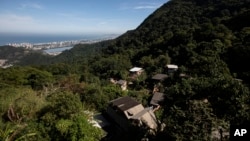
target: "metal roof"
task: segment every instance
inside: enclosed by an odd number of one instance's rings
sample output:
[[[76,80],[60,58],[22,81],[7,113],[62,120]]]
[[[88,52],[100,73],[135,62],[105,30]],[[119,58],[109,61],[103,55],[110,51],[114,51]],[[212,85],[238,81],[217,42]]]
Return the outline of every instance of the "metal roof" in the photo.
[[[167,68],[172,69],[178,69],[178,66],[173,64],[169,64],[168,63]]]
[[[134,67],[129,70],[131,72],[136,72],[142,70],[142,68],[138,67]]]

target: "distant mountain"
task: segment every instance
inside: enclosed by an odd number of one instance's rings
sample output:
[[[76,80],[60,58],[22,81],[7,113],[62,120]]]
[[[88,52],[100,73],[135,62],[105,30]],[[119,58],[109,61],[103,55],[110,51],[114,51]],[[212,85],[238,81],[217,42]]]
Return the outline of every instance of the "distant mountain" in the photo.
[[[116,55],[128,56],[123,58],[134,66],[144,66],[149,72],[158,71],[156,65],[160,66],[165,64],[156,63],[163,59],[170,61],[168,62],[184,66],[190,73],[199,74],[210,74],[219,71],[223,73],[228,69],[224,69],[229,67],[231,73],[236,73],[240,78],[249,79],[250,73],[248,73],[250,69],[247,65],[240,65],[244,62],[250,61],[249,53],[250,47],[250,24],[248,19],[250,11],[250,0],[205,0],[170,0],[145,19],[143,23],[134,30],[129,31],[106,45],[103,50],[103,56],[108,56],[111,58]],[[216,71],[212,71],[216,68]]]
[[[25,49],[23,48],[17,48],[10,46],[3,46],[1,47],[0,48],[0,58],[3,59],[10,59],[14,57],[14,56],[18,56],[19,54],[23,54],[25,53]]]
[[[27,54],[29,53],[29,51],[23,48],[18,48],[10,46],[1,46],[0,49],[0,59],[8,60],[7,61],[7,63],[16,63],[17,61],[18,60],[22,58]]]
[[[8,64],[23,65],[31,65],[48,64],[52,58],[52,56],[46,55],[40,50],[35,50],[27,49],[22,47],[4,46],[0,46],[0,59],[3,59],[7,61],[6,63]]]
[[[111,127],[109,133],[104,140],[146,140],[161,141],[162,139],[174,141],[179,140],[229,140],[230,125],[247,125],[250,121],[250,88],[250,65],[250,26],[249,22],[250,0],[170,0],[145,19],[135,30],[131,30],[114,39],[92,44],[79,44],[55,57],[47,56],[37,52],[27,52],[21,48],[0,47],[0,56],[11,59],[19,65],[33,65],[26,67],[15,67],[8,69],[0,69],[0,88],[6,88],[0,91],[14,100],[14,94],[19,93],[19,87],[15,91],[16,86],[26,87],[20,92],[21,96],[25,95],[29,97],[19,98],[12,103],[5,103],[6,111],[2,112],[2,116],[23,124],[27,123],[28,130],[20,130],[23,134],[36,132],[37,140],[65,139],[68,134],[70,139],[85,136],[85,127],[77,124],[85,125],[84,121],[79,118],[79,107],[85,107],[100,112],[105,111],[109,102],[114,99],[124,96],[130,96],[136,99],[145,106],[149,106],[149,102],[155,91],[163,92],[164,98],[162,105],[156,108],[154,112],[161,128],[154,136],[155,131],[149,130],[142,125],[139,129],[131,128],[129,133],[121,132],[120,128]],[[112,85],[109,80],[126,80],[128,85],[128,91],[121,91],[119,86]],[[143,73],[137,77],[131,77],[128,70],[134,67],[143,67]],[[156,83],[152,83],[152,77],[156,74],[167,74],[168,78]],[[34,109],[34,99],[36,95],[43,100],[42,104],[46,107],[35,105],[38,110],[26,113],[30,109]],[[166,64],[173,64],[178,65],[178,70],[169,74],[166,70]],[[19,120],[17,111],[21,109],[23,120]],[[72,93],[75,97],[63,97]],[[27,103],[31,104],[26,108],[22,107]],[[63,92],[56,96],[57,90]],[[9,111],[17,112],[8,115]],[[3,96],[4,102],[9,100]],[[25,89],[30,87],[34,90]],[[71,103],[80,103],[75,105]]]
[[[124,61],[130,66],[144,66],[146,70],[151,72],[158,71],[156,65],[160,66],[164,66],[167,62],[177,64],[187,69],[190,73],[199,74],[208,74],[218,71],[225,71],[224,67],[229,67],[229,71],[237,74],[242,78],[249,79],[250,76],[248,72],[250,69],[247,65],[238,65],[242,62],[247,62],[250,58],[248,54],[249,50],[250,28],[248,17],[250,12],[250,0],[205,0],[171,0],[150,15],[134,30],[128,31],[124,34],[113,40],[106,41],[99,43],[88,45],[77,45],[72,49],[64,52],[51,61],[37,61],[33,58],[33,63],[46,62],[50,63],[54,62],[66,62],[71,63],[80,59],[84,59],[90,55],[95,56],[96,52],[100,58],[95,58],[93,64],[104,58],[115,60],[113,57],[118,55],[122,56]],[[20,64],[30,64],[24,62],[32,59],[24,59]],[[107,69],[115,70],[115,67],[108,67]],[[216,67],[217,71],[211,71]]]

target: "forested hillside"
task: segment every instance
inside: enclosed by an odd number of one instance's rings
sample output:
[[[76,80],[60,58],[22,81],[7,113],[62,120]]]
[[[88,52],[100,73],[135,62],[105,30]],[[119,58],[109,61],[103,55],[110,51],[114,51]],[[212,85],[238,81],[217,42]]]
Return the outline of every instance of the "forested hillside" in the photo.
[[[192,140],[220,140],[219,129],[223,131],[223,140],[229,140],[226,135],[229,131],[229,125],[250,124],[250,93],[249,89],[250,77],[250,68],[248,64],[250,60],[250,25],[249,21],[250,11],[250,0],[171,0],[153,13],[140,25],[134,30],[129,31],[114,40],[88,45],[77,45],[72,49],[48,60],[41,58],[39,62],[34,56],[29,59],[24,57],[17,66],[5,69],[0,69],[0,108],[1,119],[0,124],[1,130],[0,139],[13,140],[17,139],[38,140],[100,140],[103,136],[102,130],[92,126],[87,122],[88,116],[83,111],[87,110],[105,113],[109,101],[122,96],[131,96],[146,107],[149,106],[149,101],[152,96],[151,77],[158,73],[168,74],[168,78],[159,85],[159,91],[165,94],[165,99],[159,110],[154,113],[162,126],[162,130],[153,135],[144,130],[138,129],[136,134],[124,132],[123,134],[110,136],[103,140],[117,140],[117,136],[124,140],[139,140],[146,138],[153,140],[175,140],[179,141]],[[142,75],[136,80],[131,80],[128,70],[135,66],[145,69]],[[122,91],[119,86],[112,84],[109,79],[134,81],[128,87],[128,91]],[[175,64],[179,66],[178,70],[172,74],[166,72],[166,64]],[[184,75],[188,77],[179,77]]]

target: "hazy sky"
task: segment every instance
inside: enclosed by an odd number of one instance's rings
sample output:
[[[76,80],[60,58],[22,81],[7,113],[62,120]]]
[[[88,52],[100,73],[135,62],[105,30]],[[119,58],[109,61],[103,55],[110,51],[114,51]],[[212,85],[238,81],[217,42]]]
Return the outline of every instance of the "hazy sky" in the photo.
[[[163,4],[167,2],[167,0],[0,0],[0,33],[32,33],[67,34],[74,34],[97,33],[117,33],[119,34],[127,31],[128,30],[134,29],[142,23],[144,19],[148,16]]]

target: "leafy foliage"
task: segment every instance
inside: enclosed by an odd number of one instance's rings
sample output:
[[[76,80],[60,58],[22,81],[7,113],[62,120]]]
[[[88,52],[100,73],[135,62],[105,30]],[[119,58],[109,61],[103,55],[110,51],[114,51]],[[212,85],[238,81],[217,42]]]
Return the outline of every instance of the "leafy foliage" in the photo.
[[[17,66],[6,69],[0,69],[0,78],[1,122],[2,132],[1,137],[5,139],[10,134],[8,129],[18,130],[18,134],[13,135],[13,139],[21,138],[25,135],[32,140],[100,140],[103,135],[100,130],[88,124],[88,118],[83,112],[84,108],[99,111],[105,111],[109,101],[116,98],[127,95],[135,98],[145,106],[147,106],[152,96],[151,81],[151,76],[157,73],[167,73],[165,64],[176,64],[180,67],[175,73],[168,73],[168,78],[160,83],[160,91],[165,93],[165,99],[157,115],[161,123],[162,130],[155,135],[151,136],[139,130],[140,138],[144,137],[153,140],[160,140],[164,138],[168,140],[211,140],[215,138],[212,134],[213,130],[217,130],[222,124],[226,131],[230,122],[237,124],[250,121],[250,97],[249,84],[250,80],[249,55],[250,51],[249,46],[250,33],[249,20],[250,0],[171,0],[153,13],[136,29],[127,32],[113,40],[87,45],[77,45],[72,49],[64,52],[58,56],[51,58],[35,57],[35,53],[21,59],[19,65],[36,65],[34,66]],[[144,68],[143,74],[134,79],[130,79],[128,70],[135,66]],[[108,82],[109,78],[128,81],[128,91],[122,91],[118,85]],[[16,129],[17,124],[23,127]],[[125,134],[116,136],[127,136]],[[9,117],[13,118],[12,122]]]

